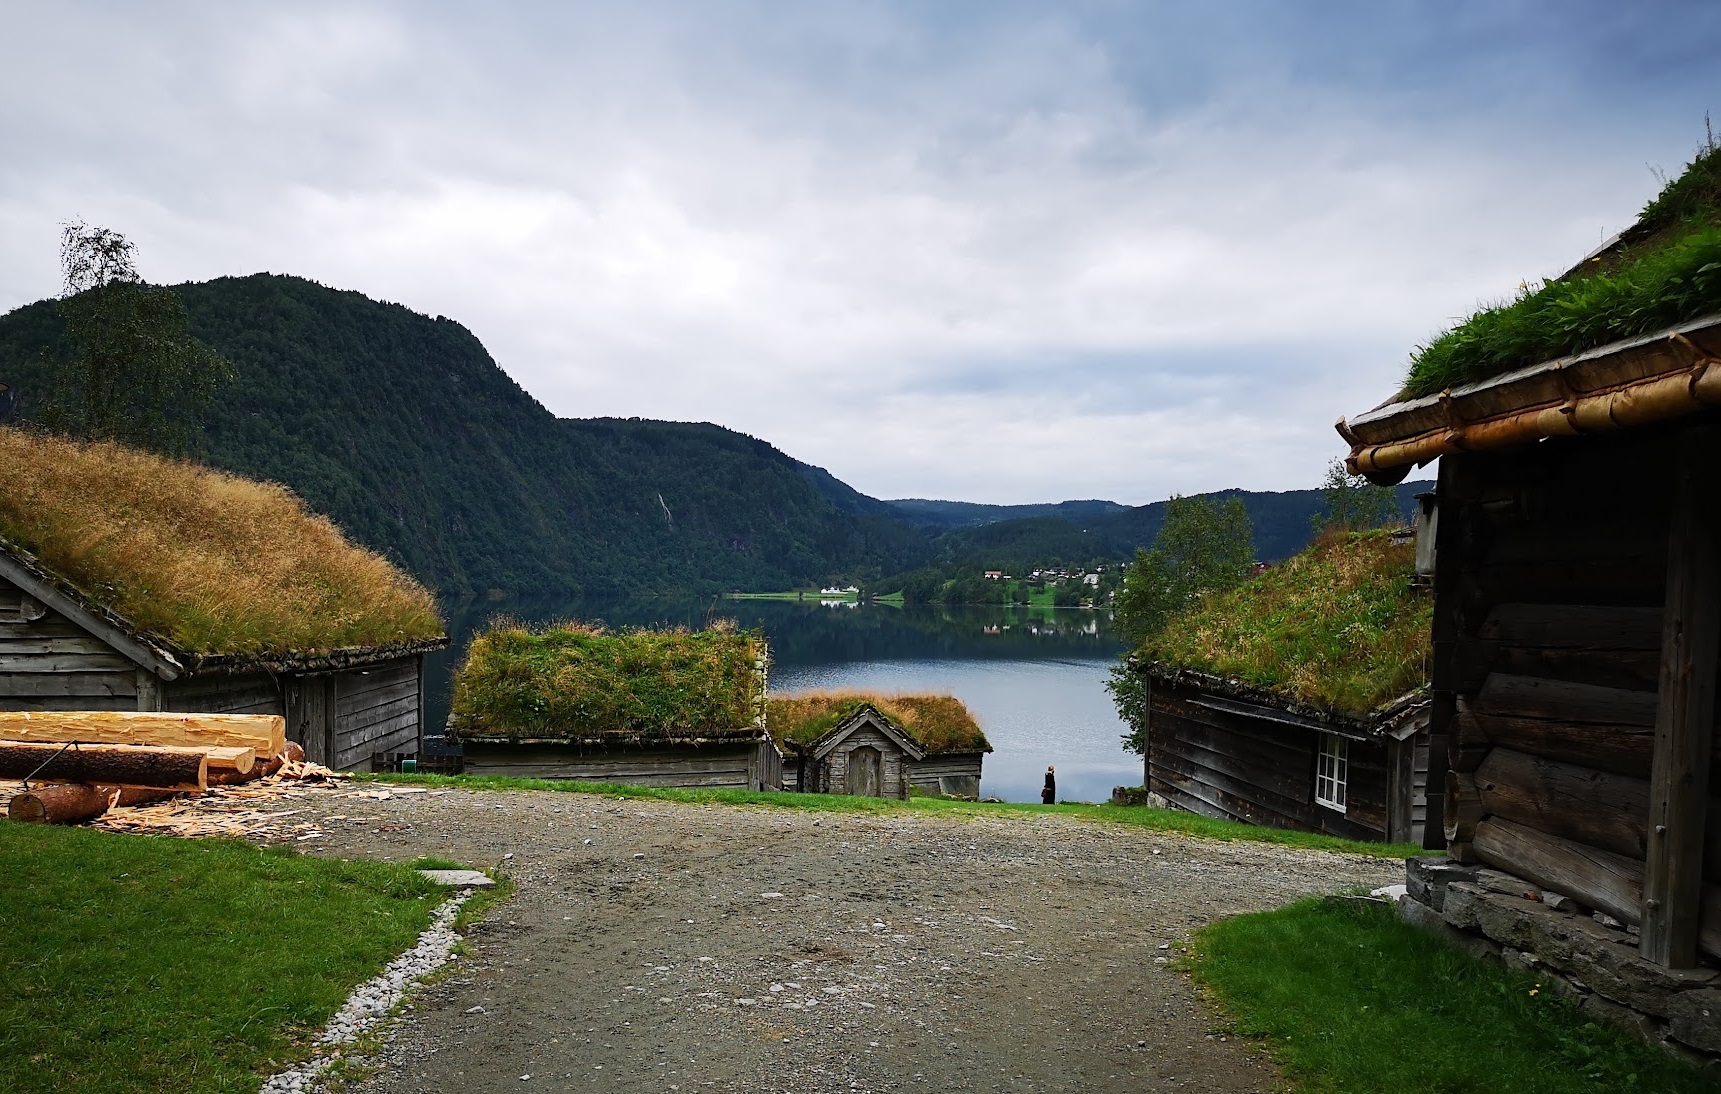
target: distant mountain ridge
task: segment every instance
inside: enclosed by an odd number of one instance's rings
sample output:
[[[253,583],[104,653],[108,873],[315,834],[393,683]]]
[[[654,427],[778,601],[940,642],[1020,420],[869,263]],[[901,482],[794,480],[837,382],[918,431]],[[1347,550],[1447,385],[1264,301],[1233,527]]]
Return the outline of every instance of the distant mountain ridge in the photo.
[[[880,501],[758,439],[714,425],[611,418],[558,419],[506,374],[473,335],[458,323],[295,277],[260,274],[176,286],[198,336],[234,362],[239,375],[210,408],[203,459],[220,468],[286,484],[358,541],[391,557],[443,596],[537,597],[780,589],[867,580],[937,562],[1077,562],[1126,558],[1157,533],[1165,503],[1132,508],[1102,499],[1005,506],[923,499]],[[0,378],[16,401],[14,420],[38,413],[53,381],[49,356],[61,342],[62,325],[52,300],[0,315]],[[1227,492],[1241,495],[1255,522],[1259,555],[1284,558],[1307,544],[1319,492]],[[1404,484],[1400,500],[1428,484]]]
[[[921,528],[946,529],[970,527],[1016,519],[1051,516],[1071,521],[1080,521],[1090,517],[1127,511],[1130,507],[1108,500],[1076,500],[1053,503],[1008,505],[925,499],[899,499],[885,502],[911,523]]]

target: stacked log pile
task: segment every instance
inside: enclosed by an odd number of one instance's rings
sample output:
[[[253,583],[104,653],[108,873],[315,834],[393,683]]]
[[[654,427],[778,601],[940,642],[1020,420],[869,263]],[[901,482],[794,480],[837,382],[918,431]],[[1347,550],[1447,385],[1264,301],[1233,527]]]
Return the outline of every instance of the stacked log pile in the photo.
[[[298,779],[332,776],[325,768],[307,763],[301,746],[285,740],[285,720],[279,716],[109,712],[0,712],[0,779],[21,780],[21,788],[7,798],[7,819],[27,823],[79,823],[95,819],[114,809],[134,808],[206,792],[211,786],[233,786],[275,776]]]

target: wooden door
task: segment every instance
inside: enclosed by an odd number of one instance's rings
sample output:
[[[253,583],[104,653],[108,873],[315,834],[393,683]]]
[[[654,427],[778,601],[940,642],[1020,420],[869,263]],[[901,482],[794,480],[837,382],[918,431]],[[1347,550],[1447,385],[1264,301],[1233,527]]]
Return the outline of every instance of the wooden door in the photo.
[[[864,745],[851,750],[848,755],[848,788],[850,794],[874,797],[882,797],[882,758],[878,749]]]

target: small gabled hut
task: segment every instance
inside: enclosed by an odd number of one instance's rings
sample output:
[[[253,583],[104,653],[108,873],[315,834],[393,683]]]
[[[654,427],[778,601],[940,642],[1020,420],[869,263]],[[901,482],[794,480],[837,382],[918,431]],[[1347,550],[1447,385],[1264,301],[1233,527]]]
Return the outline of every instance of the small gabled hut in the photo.
[[[1130,662],[1147,692],[1143,785],[1167,805],[1214,817],[1366,840],[1419,841],[1425,816],[1429,702],[1422,686],[1426,669],[1428,601],[1412,584],[1414,547],[1387,532],[1329,534],[1302,555],[1171,620]]]
[[[859,692],[815,692],[771,698],[767,705],[767,727],[785,753],[784,789],[905,799],[914,791],[931,796],[978,799],[984,756],[993,749],[965,704],[950,696],[885,696]]]
[[[1411,893],[1434,917],[1546,958],[1550,974],[1577,978],[1603,1014],[1636,1010],[1631,1028],[1721,1054],[1721,793],[1715,700],[1721,648],[1721,276],[1721,153],[1711,150],[1666,188],[1630,231],[1562,277],[1437,339],[1414,361],[1408,388],[1387,404],[1339,423],[1354,471],[1386,483],[1439,456],[1434,563],[1432,785],[1443,827],[1431,827],[1425,846],[1449,850],[1447,861],[1411,864]],[[1549,905],[1582,911],[1582,926],[1545,910]],[[1592,909],[1627,930],[1600,928],[1586,918]]]
[[[565,624],[537,631],[503,620],[475,638],[455,677],[449,736],[460,744],[466,773],[668,787],[780,790],[783,757],[765,728],[766,648],[761,636],[725,629],[609,632],[597,625]]]
[[[0,464],[8,488],[0,494],[0,710],[132,710],[285,715],[290,739],[301,743],[309,759],[337,769],[368,767],[374,753],[416,754],[423,703],[423,655],[448,643],[429,594],[384,559],[349,543],[328,520],[311,514],[287,490],[105,443],[84,443],[0,428]]]

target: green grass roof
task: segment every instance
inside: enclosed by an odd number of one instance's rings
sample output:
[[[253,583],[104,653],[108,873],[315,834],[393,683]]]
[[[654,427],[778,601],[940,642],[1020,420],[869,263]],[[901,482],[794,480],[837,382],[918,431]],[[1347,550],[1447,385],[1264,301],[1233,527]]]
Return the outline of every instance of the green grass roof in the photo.
[[[780,743],[810,745],[868,703],[902,730],[920,742],[929,753],[991,751],[991,746],[975,718],[961,701],[949,695],[888,695],[858,691],[804,693],[770,698],[767,704],[767,728]]]
[[[1172,619],[1140,648],[1138,658],[1227,677],[1311,707],[1361,717],[1426,683],[1433,597],[1410,589],[1414,546],[1393,543],[1390,532],[1328,533],[1307,550],[1232,591],[1206,597],[1198,607]]]
[[[1561,277],[1536,286],[1524,285],[1513,299],[1482,309],[1414,353],[1404,395],[1421,396],[1666,328],[1721,311],[1721,148],[1710,143],[1642,212],[1637,222],[1612,246]]]
[[[500,621],[474,638],[454,680],[451,731],[457,737],[565,740],[722,737],[758,731],[764,703],[763,640],[754,634],[719,628],[695,633],[684,629],[607,632],[600,627],[569,622],[536,631],[513,621]]]
[[[395,647],[442,638],[443,627],[432,596],[414,580],[380,556],[350,542],[330,520],[312,512],[287,489],[105,442],[82,442],[27,430],[0,427],[0,540],[33,556],[36,568],[93,604],[191,654],[246,656],[313,654],[354,647]]]

